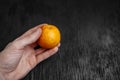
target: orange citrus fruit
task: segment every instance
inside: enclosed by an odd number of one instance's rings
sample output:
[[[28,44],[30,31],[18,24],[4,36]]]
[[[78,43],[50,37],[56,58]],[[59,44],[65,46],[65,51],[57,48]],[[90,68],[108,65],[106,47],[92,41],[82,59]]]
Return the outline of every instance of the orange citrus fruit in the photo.
[[[60,32],[60,30],[54,25],[50,25],[46,24],[48,25],[44,25],[40,28],[42,29],[42,33],[38,41],[38,43],[40,46],[40,47],[48,49],[53,48],[59,44],[60,42],[61,37]]]

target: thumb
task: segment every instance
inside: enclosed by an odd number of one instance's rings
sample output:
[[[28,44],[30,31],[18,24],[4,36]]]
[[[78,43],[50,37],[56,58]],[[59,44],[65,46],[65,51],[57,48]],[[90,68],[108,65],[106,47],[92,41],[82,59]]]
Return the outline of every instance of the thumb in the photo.
[[[25,36],[20,39],[18,38],[19,39],[15,41],[15,43],[18,49],[19,48],[20,49],[25,47],[26,46],[31,44],[37,41],[40,36],[42,32],[43,31],[39,28],[38,30],[38,28],[36,29],[31,33]]]

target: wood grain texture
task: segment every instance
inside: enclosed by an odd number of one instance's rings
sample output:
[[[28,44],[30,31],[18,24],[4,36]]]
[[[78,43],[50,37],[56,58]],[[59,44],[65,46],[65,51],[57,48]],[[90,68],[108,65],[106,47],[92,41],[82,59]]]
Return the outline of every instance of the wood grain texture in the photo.
[[[60,49],[58,53],[37,65],[23,80],[120,80],[120,26],[119,22],[120,18],[120,8],[119,1],[101,0],[88,0],[83,1],[71,0],[30,0],[29,1],[23,0],[19,0],[15,1],[9,1],[1,3],[0,8],[1,8],[0,15],[1,13],[0,20],[0,26],[1,24],[0,31],[1,32],[0,39],[0,49],[2,50],[8,42],[12,41],[13,40],[27,30],[39,24],[44,23],[48,23],[53,24],[59,27],[60,30],[62,35],[61,45]]]

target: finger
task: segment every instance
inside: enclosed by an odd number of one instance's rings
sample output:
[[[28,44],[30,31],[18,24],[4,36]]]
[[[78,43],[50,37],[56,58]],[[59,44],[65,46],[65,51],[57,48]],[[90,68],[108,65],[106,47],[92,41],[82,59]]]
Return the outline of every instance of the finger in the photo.
[[[36,50],[36,55],[40,54],[41,53],[42,53],[48,49],[41,48]],[[61,44],[59,43],[57,47],[60,47]]]
[[[26,32],[21,36],[20,35],[19,39],[31,34],[36,30],[44,25],[48,25],[46,24],[41,24],[39,25],[35,26],[37,27],[32,28]]]
[[[42,32],[41,29],[38,29],[36,30],[32,33],[28,35],[27,35],[20,39],[14,41],[14,43],[18,49],[21,49],[28,45],[29,45],[37,41],[40,36]]]
[[[46,59],[54,54],[58,51],[58,47],[55,47],[55,48],[48,50],[44,52],[43,53],[36,56],[37,62],[38,63]]]
[[[41,54],[42,53],[48,49],[40,48],[39,50],[38,48],[35,52],[35,55]]]
[[[61,46],[61,43],[60,43],[56,46],[59,47]]]
[[[33,28],[24,33],[23,35],[18,38],[16,40],[13,41],[15,42],[17,48],[23,48],[25,46],[29,44],[30,44],[36,41],[39,37],[41,33],[41,31],[40,32],[38,31],[38,34],[37,31],[38,29],[40,29],[40,27],[42,27],[43,25],[47,25],[47,24],[41,24]],[[33,44],[33,47],[36,46]],[[33,39],[33,38],[35,38]],[[36,32],[36,33],[35,32]],[[35,34],[36,34],[36,35]],[[34,35],[35,35],[35,36]],[[27,40],[28,40],[28,41]],[[19,44],[20,44],[20,45]],[[18,46],[19,45],[19,46]]]

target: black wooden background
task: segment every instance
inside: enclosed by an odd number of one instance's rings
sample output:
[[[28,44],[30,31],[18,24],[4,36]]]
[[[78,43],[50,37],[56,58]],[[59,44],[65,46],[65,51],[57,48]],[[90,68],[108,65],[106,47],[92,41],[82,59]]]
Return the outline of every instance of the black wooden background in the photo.
[[[59,27],[62,36],[61,45],[59,52],[53,56],[37,65],[23,80],[120,80],[120,7],[119,0],[78,0],[80,1],[74,0],[10,0],[8,1],[4,0],[0,0],[0,50],[4,49],[4,48],[8,43],[16,38],[22,34],[29,29],[37,25],[42,23],[46,23],[53,24]]]

